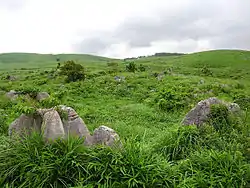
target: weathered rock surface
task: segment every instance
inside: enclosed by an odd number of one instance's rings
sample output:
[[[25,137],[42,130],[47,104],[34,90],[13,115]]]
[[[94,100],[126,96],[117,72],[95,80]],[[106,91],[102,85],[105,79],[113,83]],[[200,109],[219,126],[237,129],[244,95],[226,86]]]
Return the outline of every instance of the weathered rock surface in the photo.
[[[41,101],[50,97],[50,95],[46,92],[39,92],[38,94],[37,92],[36,100],[40,102]]]
[[[95,129],[91,140],[91,145],[99,145],[99,144],[103,145],[112,146],[116,145],[120,146],[121,144],[119,136],[114,130],[108,127],[102,125],[102,126],[98,127],[100,128]]]
[[[30,135],[32,131],[36,131],[40,132],[41,128],[42,120],[40,116],[36,117],[33,115],[27,115],[23,114],[13,122],[11,124],[9,127],[9,135],[18,134],[16,135],[22,136],[26,135]]]
[[[239,112],[240,111],[240,107],[235,103],[229,103],[222,101],[215,97],[200,101],[193,109],[191,109],[183,120],[182,123],[184,125],[201,125],[207,121],[209,117],[211,106],[211,105],[218,104],[222,104],[226,105],[229,111],[233,113]]]
[[[89,130],[88,129],[86,125],[82,119],[82,118],[78,116],[78,115],[73,108],[64,106],[60,106],[63,112],[66,113],[67,116],[66,119],[63,120],[64,129],[67,135],[68,134],[73,135],[81,137],[86,137],[90,136]]]
[[[12,100],[16,99],[18,97],[18,93],[16,91],[12,90],[6,93],[6,97]]]
[[[46,140],[52,140],[52,141],[59,138],[63,138],[65,135],[65,134],[62,121],[61,120],[60,116],[57,111],[52,109],[52,110],[46,112],[43,117],[42,129],[43,135],[44,136]]]

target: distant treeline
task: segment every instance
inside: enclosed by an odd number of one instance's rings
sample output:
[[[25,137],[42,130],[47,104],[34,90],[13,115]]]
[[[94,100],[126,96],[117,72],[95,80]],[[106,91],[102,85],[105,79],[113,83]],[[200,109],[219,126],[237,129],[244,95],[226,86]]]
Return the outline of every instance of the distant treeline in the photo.
[[[155,53],[154,55],[144,56],[133,57],[129,58],[125,58],[124,60],[131,60],[143,58],[148,57],[154,57],[169,56],[176,56],[187,55],[184,53],[168,53],[162,52],[160,53]]]

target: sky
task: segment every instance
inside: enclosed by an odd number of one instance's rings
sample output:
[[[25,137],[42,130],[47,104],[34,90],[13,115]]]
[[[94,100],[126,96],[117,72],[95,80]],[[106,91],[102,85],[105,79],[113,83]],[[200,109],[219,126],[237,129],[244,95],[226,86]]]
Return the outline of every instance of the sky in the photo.
[[[0,53],[15,52],[46,53],[58,54],[59,53],[77,53],[90,54],[118,58],[133,57],[143,55],[150,55],[160,52],[177,52],[188,53],[216,49],[237,49],[250,50],[250,0],[149,0],[0,0]]]

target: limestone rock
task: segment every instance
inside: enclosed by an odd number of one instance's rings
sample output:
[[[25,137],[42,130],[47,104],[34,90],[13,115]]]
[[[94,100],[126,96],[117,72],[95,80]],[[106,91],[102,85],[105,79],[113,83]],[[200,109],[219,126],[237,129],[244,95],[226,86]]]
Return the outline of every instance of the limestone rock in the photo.
[[[34,115],[27,115],[23,114],[13,122],[11,124],[9,127],[9,135],[12,136],[14,134],[16,134],[20,136],[29,135],[30,135],[32,131],[37,131],[39,132],[41,128],[42,120],[41,122],[41,117],[37,116],[36,118]]]
[[[43,118],[42,129],[43,135],[46,140],[52,140],[52,141],[59,138],[63,138],[65,136],[64,127],[63,129],[63,124],[59,115],[57,111],[53,109],[51,109],[44,114]]]
[[[40,102],[45,99],[49,98],[51,96],[46,92],[39,92],[36,97],[36,100]]]
[[[12,90],[10,91],[7,93],[6,92],[6,97],[12,100],[16,99],[18,97],[18,93],[16,91]]]
[[[200,125],[201,125],[207,121],[209,117],[211,106],[211,105],[218,104],[222,104],[226,105],[229,111],[233,113],[238,112],[240,111],[240,107],[235,103],[227,103],[218,99],[219,98],[214,97],[204,100],[200,101],[193,109],[191,109],[183,120],[182,123],[184,125],[192,125],[194,124],[199,126]]]
[[[16,76],[7,75],[6,78],[6,79],[10,81],[14,81],[18,79],[17,78]]]
[[[81,117],[79,117],[75,110],[73,108],[64,106],[61,105],[60,107],[63,112],[66,113],[67,116],[64,120],[63,118],[63,123],[64,129],[66,134],[71,134],[69,135],[83,137],[85,138],[90,136],[89,130],[84,122]]]
[[[92,145],[96,145],[99,144],[109,146],[113,146],[117,145],[120,146],[121,144],[119,136],[114,130],[106,126],[103,126],[103,125],[96,129],[95,129],[93,134],[91,142],[92,142]]]

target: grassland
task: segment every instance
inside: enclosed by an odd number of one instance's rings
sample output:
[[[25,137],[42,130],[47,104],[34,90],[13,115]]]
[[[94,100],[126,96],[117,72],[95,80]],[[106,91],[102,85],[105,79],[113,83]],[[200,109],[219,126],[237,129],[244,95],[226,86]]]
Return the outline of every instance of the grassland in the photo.
[[[130,61],[118,60],[86,55],[72,55],[6,54],[0,55],[0,95],[0,183],[1,187],[250,187],[250,116],[248,110],[250,106],[250,51],[219,50],[169,57],[147,57],[133,60],[137,66],[142,65],[146,71],[127,72],[125,68]],[[46,91],[51,94],[51,105],[63,104],[73,107],[83,119],[91,131],[101,125],[106,125],[117,131],[124,143],[124,150],[118,150],[100,147],[94,148],[86,148],[82,146],[82,140],[70,139],[62,143],[56,143],[52,145],[45,145],[40,135],[35,135],[21,143],[10,140],[7,135],[7,129],[9,124],[22,113],[21,107],[37,105],[24,102],[11,102],[5,99],[4,94],[10,90],[25,90]],[[219,131],[209,125],[199,128],[191,126],[182,127],[180,123],[187,112],[199,101],[214,96],[230,102],[237,102],[244,111],[242,115],[237,117],[231,117],[229,122],[216,122],[222,127]],[[56,74],[57,58],[62,62],[68,60],[75,60],[86,68],[86,80],[70,83],[65,83],[63,77]],[[117,75],[125,77],[125,81],[118,82],[113,78]],[[16,75],[17,81],[6,80],[7,75]]]

